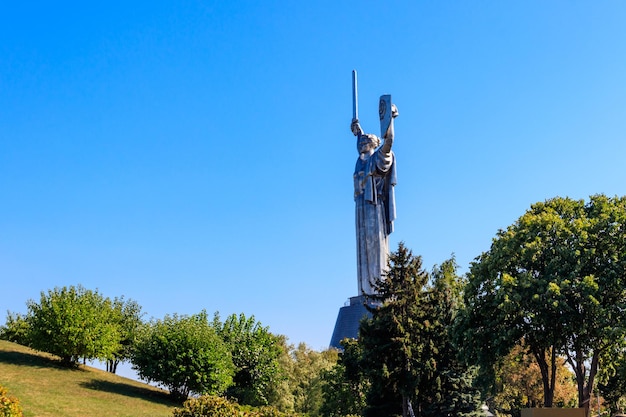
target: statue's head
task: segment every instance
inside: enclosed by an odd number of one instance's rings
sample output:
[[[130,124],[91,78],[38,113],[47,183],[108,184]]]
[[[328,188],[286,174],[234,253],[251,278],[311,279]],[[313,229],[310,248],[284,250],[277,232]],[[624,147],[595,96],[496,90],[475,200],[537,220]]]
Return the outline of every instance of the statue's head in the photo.
[[[376,135],[372,134],[362,134],[359,138],[357,142],[357,149],[360,154],[367,154],[373,152],[381,144],[380,139]]]

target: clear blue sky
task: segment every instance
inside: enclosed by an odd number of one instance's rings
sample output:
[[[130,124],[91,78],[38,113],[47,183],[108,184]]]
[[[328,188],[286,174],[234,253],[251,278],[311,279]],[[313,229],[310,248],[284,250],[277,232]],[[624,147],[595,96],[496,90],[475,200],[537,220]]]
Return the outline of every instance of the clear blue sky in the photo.
[[[351,69],[358,69],[361,120],[364,129],[378,134],[377,105],[379,95],[390,92],[401,113],[396,124],[398,218],[390,246],[402,241],[422,257],[428,270],[454,253],[462,271],[489,246],[497,230],[514,222],[532,203],[556,196],[586,198],[593,193],[626,194],[626,1],[556,1],[232,1],[5,2],[0,8],[0,323],[6,310],[26,312],[26,301],[53,287],[80,284],[108,296],[132,298],[142,305],[147,318],[201,311],[253,315],[274,332],[317,349],[327,348],[340,306],[357,292],[352,177],[357,148],[349,128],[351,116]]]

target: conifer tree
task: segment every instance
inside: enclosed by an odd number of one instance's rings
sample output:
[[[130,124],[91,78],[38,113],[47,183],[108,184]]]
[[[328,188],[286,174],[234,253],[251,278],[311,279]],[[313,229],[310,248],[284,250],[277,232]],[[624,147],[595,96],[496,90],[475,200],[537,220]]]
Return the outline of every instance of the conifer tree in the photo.
[[[422,267],[421,257],[417,257],[401,242],[396,252],[390,254],[389,267],[384,277],[374,285],[377,294],[370,296],[375,308],[369,308],[372,314],[372,319],[362,323],[360,330],[360,341],[363,345],[363,355],[364,367],[371,383],[371,387],[368,397],[368,406],[365,411],[365,416],[386,415],[399,415],[408,416],[410,404],[416,397],[424,359],[422,354],[426,342],[421,339],[423,335],[423,311],[421,307],[424,287],[428,280],[428,274]]]
[[[374,307],[369,307],[373,319],[362,322],[359,342],[362,346],[362,367],[370,385],[365,416],[395,415],[410,416],[412,411],[417,416],[430,416],[450,415],[470,417],[478,415],[479,393],[473,386],[475,369],[465,367],[457,357],[456,350],[452,343],[452,328],[456,313],[462,301],[462,282],[456,273],[456,264],[453,258],[433,270],[432,279],[422,266],[422,259],[400,243],[398,250],[390,255],[388,269],[383,278],[376,286],[376,294],[370,297]]]

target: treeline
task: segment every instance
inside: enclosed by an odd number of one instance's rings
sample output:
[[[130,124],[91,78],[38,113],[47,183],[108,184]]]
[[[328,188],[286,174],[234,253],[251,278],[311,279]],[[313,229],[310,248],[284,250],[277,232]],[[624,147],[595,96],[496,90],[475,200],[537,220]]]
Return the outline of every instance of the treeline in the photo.
[[[65,366],[74,366],[89,360],[98,360],[106,363],[106,370],[115,374],[119,362],[129,361],[141,379],[167,388],[174,399],[185,400],[191,395],[220,395],[247,406],[272,406],[285,412],[317,414],[321,404],[321,373],[336,364],[338,354],[336,350],[317,352],[302,344],[297,346],[289,345],[286,338],[272,333],[252,316],[232,314],[223,320],[217,312],[211,319],[205,310],[189,316],[175,314],[148,321],[143,320],[142,308],[136,301],[122,297],[112,299],[105,297],[97,290],[91,290],[79,285],[52,289],[41,293],[39,302],[27,301],[27,314],[8,313],[5,325],[0,328],[0,338],[56,355]]]
[[[111,299],[81,287],[57,288],[41,294],[40,302],[29,301],[27,315],[9,314],[1,337],[58,355],[69,365],[88,358],[107,361],[112,372],[120,361],[129,360],[142,378],[165,386],[180,400],[192,396],[175,415],[189,417],[233,415],[384,416],[483,416],[485,404],[495,415],[518,417],[522,407],[583,407],[589,410],[593,392],[601,394],[612,414],[622,409],[626,392],[626,198],[596,195],[588,201],[556,198],[535,204],[511,226],[498,232],[489,249],[476,258],[465,277],[459,275],[454,257],[426,272],[421,259],[402,243],[390,256],[387,271],[369,300],[370,318],[362,321],[358,340],[343,340],[341,350],[314,351],[302,344],[295,347],[251,317],[237,315],[208,317],[206,311],[190,316],[173,315],[143,323],[141,309],[133,300]]]
[[[436,416],[443,415],[467,416],[480,414],[478,405],[484,400],[496,415],[519,416],[521,407],[583,407],[589,417],[591,401],[603,395],[605,410],[612,415],[624,409],[626,390],[626,198],[594,195],[587,201],[559,197],[534,204],[512,225],[497,233],[489,250],[477,257],[464,277],[457,276],[454,258],[444,262],[429,274],[422,268],[421,259],[402,244],[391,254],[386,274],[376,286],[377,295],[372,297],[372,319],[362,322],[358,341],[348,342],[335,370],[335,379],[327,380],[325,402],[332,405],[324,414],[336,416],[352,413],[367,416],[400,415]],[[328,400],[343,395],[343,408]]]

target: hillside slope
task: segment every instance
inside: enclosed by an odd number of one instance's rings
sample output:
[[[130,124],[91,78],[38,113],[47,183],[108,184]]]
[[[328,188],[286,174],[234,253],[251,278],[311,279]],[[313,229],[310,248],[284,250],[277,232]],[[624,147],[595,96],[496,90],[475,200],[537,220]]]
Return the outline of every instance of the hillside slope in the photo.
[[[19,399],[26,417],[170,417],[174,407],[178,405],[170,401],[165,392],[148,385],[86,366],[81,366],[77,369],[68,369],[60,366],[51,355],[44,354],[13,343],[0,340],[0,384],[9,390],[9,394]]]

